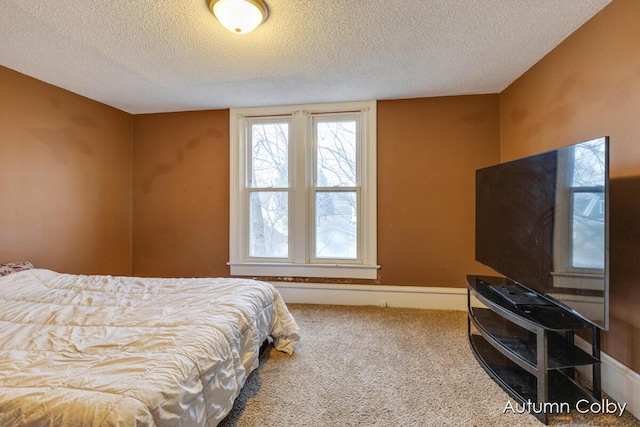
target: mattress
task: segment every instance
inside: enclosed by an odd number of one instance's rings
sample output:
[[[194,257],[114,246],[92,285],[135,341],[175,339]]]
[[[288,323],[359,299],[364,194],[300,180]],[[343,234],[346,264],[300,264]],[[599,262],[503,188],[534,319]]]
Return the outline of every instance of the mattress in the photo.
[[[299,338],[299,329],[278,292],[271,284],[252,280],[223,278],[207,279],[161,279],[63,274],[43,269],[32,269],[0,277],[0,426],[216,426],[230,410],[247,377],[258,366],[259,348],[269,336],[278,350],[291,354]]]

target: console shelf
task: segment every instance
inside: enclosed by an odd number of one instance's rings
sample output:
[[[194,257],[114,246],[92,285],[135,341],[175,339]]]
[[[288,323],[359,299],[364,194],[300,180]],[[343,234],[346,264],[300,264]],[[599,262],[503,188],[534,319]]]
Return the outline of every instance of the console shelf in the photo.
[[[468,333],[471,346],[477,359],[490,376],[520,404],[553,402],[569,404],[572,408],[579,399],[595,401],[601,399],[599,329],[559,306],[532,294],[530,300],[520,294],[516,303],[495,290],[506,284],[506,279],[486,276],[468,276]],[[591,365],[593,374],[593,386],[590,391],[575,380],[575,367]],[[592,354],[587,353],[574,345],[574,333],[580,330],[590,330],[592,337]],[[533,413],[541,422],[548,423],[548,413]],[[472,305],[472,296],[483,305]]]

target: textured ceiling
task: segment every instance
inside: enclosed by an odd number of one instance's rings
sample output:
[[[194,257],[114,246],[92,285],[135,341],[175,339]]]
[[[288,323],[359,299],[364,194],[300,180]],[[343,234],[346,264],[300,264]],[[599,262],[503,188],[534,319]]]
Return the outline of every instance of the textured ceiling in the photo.
[[[270,11],[267,21],[252,33],[236,36],[222,27],[209,11],[205,0],[66,0],[44,1],[6,0],[0,1],[0,64],[12,69],[131,113],[143,113],[307,103],[494,93],[501,91],[611,1],[607,0],[266,0]]]

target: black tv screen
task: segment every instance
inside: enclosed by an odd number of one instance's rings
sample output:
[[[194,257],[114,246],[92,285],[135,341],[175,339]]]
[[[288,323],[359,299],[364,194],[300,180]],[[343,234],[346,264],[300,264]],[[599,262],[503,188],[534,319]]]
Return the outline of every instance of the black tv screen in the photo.
[[[544,296],[572,311],[602,329],[608,329],[608,137],[603,137],[482,169],[476,171],[476,259],[512,281]]]

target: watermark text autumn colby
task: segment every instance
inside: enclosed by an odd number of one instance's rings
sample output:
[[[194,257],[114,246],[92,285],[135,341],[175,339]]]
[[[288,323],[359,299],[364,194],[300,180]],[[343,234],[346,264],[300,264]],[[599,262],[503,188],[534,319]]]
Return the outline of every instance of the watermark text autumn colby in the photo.
[[[530,400],[523,403],[513,403],[509,400],[506,404],[503,410],[503,414],[507,413],[520,414],[528,412],[534,414],[565,414],[570,413],[573,408],[580,414],[615,414],[622,416],[627,405],[627,403],[622,404],[608,399],[602,399],[601,401],[593,402],[586,399],[579,399],[573,407],[568,402],[543,402],[537,403]]]

